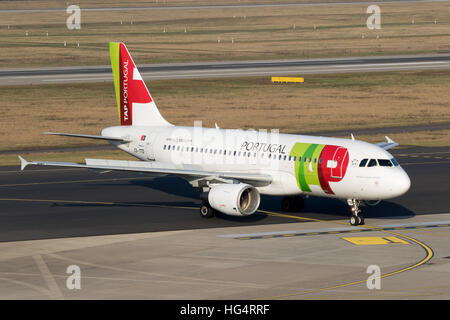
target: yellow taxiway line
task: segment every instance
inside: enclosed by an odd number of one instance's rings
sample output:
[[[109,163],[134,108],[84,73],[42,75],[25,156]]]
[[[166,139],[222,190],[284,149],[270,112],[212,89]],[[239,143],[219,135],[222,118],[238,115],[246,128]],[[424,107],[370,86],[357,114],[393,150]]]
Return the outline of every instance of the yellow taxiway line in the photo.
[[[420,241],[411,237],[400,234],[393,232],[380,229],[379,227],[367,225],[359,226],[364,227],[378,231],[387,233],[407,240],[411,242],[416,244],[425,250],[426,253],[424,258],[412,265],[380,276],[379,279],[384,278],[408,271],[418,267],[428,262],[432,258],[434,254],[432,248]],[[253,299],[255,300],[263,300],[284,298],[326,291],[358,284],[364,283],[368,280],[364,279],[366,280],[361,280],[337,285],[324,288],[310,290],[306,291],[267,297]],[[280,216],[293,219],[315,221],[333,223],[348,225],[350,224],[337,221],[328,221],[310,218],[300,217],[286,214],[282,214],[274,213],[269,211],[265,211],[259,210],[262,212],[272,216]]]

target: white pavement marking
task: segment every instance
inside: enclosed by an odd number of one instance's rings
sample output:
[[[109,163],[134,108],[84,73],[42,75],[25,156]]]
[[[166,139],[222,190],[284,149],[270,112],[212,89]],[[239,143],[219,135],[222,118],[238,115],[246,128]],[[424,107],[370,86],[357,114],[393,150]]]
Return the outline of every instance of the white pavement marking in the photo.
[[[33,259],[34,259],[49,289],[48,293],[51,298],[54,299],[64,299],[64,297],[58,286],[47,265],[40,254],[36,255],[33,255]]]

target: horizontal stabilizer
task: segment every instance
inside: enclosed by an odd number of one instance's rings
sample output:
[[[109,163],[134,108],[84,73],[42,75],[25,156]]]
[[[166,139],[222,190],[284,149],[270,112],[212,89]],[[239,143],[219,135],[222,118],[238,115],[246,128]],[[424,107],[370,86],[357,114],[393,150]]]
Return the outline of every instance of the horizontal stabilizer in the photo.
[[[131,141],[120,138],[104,136],[91,135],[81,134],[60,133],[50,132],[45,132],[45,134],[51,135],[55,135],[73,137],[84,138],[91,139],[95,139],[111,141],[115,141],[127,143]]]
[[[24,158],[19,155],[20,156],[18,156],[21,162],[21,170],[22,172],[25,168],[29,163],[30,162],[27,162]]]

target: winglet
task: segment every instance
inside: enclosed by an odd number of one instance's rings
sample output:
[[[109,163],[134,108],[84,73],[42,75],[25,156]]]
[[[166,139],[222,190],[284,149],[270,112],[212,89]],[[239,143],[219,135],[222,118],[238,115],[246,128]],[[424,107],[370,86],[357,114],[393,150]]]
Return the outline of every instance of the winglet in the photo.
[[[375,144],[378,146],[386,150],[393,148],[399,145],[399,144],[394,141],[387,136],[385,136],[386,140],[386,142],[382,142]]]
[[[21,164],[21,170],[22,172],[25,168],[29,163],[29,162],[24,159],[24,158],[19,155],[18,156],[19,160],[20,158]]]
[[[351,136],[352,140],[355,140],[353,133],[351,133]]]

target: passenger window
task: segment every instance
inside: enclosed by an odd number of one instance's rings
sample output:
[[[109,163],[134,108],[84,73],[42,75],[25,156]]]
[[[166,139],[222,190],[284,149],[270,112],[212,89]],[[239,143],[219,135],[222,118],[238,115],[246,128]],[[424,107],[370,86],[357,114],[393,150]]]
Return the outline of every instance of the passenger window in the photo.
[[[359,167],[365,167],[368,161],[368,159],[365,159],[361,160],[361,161],[359,165]]]
[[[390,160],[386,159],[378,159],[378,164],[381,166],[392,167],[392,164]]]
[[[368,167],[372,167],[377,166],[377,161],[374,159],[370,159],[368,165]]]

